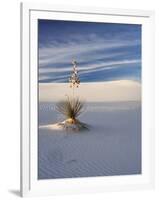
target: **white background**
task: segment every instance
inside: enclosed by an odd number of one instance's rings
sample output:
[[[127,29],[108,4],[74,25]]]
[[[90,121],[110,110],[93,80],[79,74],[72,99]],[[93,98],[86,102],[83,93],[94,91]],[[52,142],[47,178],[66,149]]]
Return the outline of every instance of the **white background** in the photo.
[[[16,0],[1,0],[0,3],[0,198],[10,200],[19,198],[20,162],[20,113],[20,43],[20,1]],[[111,8],[141,9],[156,10],[156,83],[156,101],[159,102],[159,79],[159,72],[158,68],[159,64],[157,57],[159,57],[159,0],[86,0],[77,1],[73,0],[51,0],[47,3],[58,4],[76,5],[87,6],[97,6]],[[117,192],[113,192],[102,194],[73,195],[69,196],[60,196],[37,198],[31,198],[34,199],[55,199],[59,200],[64,199],[66,200],[79,199],[79,200],[88,198],[93,200],[96,199],[123,199],[121,200],[130,199],[128,200],[141,199],[147,200],[151,199],[154,200],[159,198],[159,180],[158,170],[156,170],[156,181],[157,185],[155,190]],[[158,122],[159,116],[158,112],[156,112],[156,150],[159,151],[157,139],[159,140],[157,133],[159,134]],[[159,168],[159,155],[157,152],[156,159],[157,157],[156,168]],[[156,110],[159,110],[157,102],[156,104]]]

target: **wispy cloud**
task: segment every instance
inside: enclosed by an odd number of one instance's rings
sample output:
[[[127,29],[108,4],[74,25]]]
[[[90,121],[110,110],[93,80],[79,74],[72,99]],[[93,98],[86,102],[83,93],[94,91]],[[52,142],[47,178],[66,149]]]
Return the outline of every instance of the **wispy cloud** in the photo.
[[[135,41],[110,41],[102,40],[104,41],[98,40],[94,41],[89,41],[87,44],[84,40],[81,44],[78,44],[78,42],[73,44],[72,43],[64,44],[61,48],[60,44],[59,46],[49,45],[48,47],[44,47],[39,49],[39,67],[44,67],[49,64],[54,64],[59,63],[57,62],[64,63],[70,61],[75,57],[80,57],[80,62],[85,61],[86,54],[87,56],[87,60],[92,58],[91,54],[94,53],[98,54],[98,51],[102,53],[102,51],[107,51],[115,49],[119,49],[123,47],[129,47],[137,45],[141,44],[139,43],[141,42],[137,40]],[[104,58],[112,57],[116,55],[118,53],[115,53],[105,52]],[[100,54],[99,53],[95,59],[100,58]]]
[[[108,62],[102,62],[89,65],[87,64],[82,67],[78,67],[78,72],[79,70],[81,74],[85,72],[94,71],[103,70],[107,70],[118,67],[118,66],[122,65],[123,67],[128,64],[139,64],[141,62],[140,59],[135,59],[133,60],[123,60]],[[40,68],[39,71],[40,74],[45,74],[53,72],[54,73],[66,72],[70,72],[72,70],[72,66],[68,67],[58,68]]]
[[[126,30],[125,33],[119,34],[114,36],[109,33],[109,36],[104,34],[100,34],[87,33],[86,37],[83,37],[83,34],[70,35],[66,38],[62,34],[60,39],[60,31],[58,37],[58,38],[50,36],[47,42],[41,41],[39,47],[39,82],[51,81],[62,82],[67,80],[70,72],[72,68],[71,63],[72,59],[76,59],[79,63],[79,67],[80,75],[88,74],[96,71],[100,80],[100,73],[97,72],[107,71],[114,69],[125,68],[131,66],[135,68],[134,66],[141,66],[141,54],[140,49],[141,43],[140,37],[132,37]],[[130,77],[130,74],[127,75]],[[62,39],[62,41],[59,40]]]

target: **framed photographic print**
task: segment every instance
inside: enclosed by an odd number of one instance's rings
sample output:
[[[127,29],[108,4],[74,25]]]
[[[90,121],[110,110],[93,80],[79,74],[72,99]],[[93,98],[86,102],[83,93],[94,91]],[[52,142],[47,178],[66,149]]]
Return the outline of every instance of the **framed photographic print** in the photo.
[[[85,192],[98,192],[148,188],[152,188],[154,184],[154,60],[154,13],[151,11],[129,10],[62,6],[42,4],[26,4],[21,4],[21,192],[22,196],[65,194]]]

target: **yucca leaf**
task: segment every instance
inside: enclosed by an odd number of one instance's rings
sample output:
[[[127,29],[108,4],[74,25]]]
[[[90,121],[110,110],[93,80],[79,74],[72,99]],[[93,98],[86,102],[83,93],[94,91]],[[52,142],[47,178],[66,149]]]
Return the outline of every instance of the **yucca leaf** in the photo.
[[[65,117],[75,119],[84,111],[84,102],[82,101],[78,98],[68,98],[65,100],[63,100],[57,103],[56,106],[56,110],[65,116]]]

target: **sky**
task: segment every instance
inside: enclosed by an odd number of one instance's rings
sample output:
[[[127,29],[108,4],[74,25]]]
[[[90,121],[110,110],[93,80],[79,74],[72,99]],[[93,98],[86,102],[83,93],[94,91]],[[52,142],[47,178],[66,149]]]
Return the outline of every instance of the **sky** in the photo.
[[[38,49],[39,53],[38,57],[39,69],[39,83],[56,83],[67,82],[72,72],[72,60],[76,60],[78,64],[79,77],[81,82],[98,82],[120,80],[134,80],[140,82],[141,80],[141,25],[129,24],[106,23],[84,22],[49,20],[42,20],[38,20]]]

